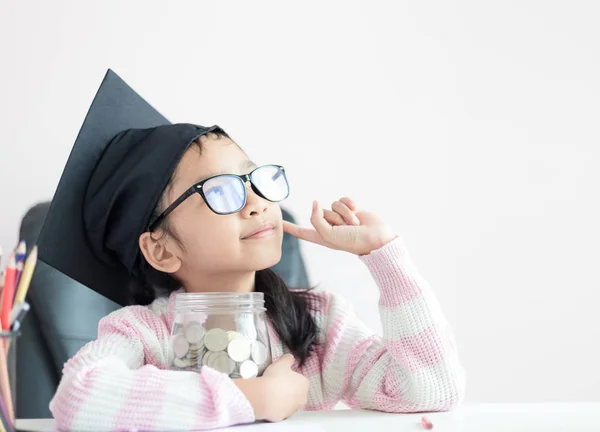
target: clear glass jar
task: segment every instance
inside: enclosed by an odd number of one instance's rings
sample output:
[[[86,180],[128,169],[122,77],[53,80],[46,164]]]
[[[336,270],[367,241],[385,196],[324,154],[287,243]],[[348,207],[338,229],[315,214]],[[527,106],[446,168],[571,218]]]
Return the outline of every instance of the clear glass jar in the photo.
[[[192,370],[199,371],[203,365],[209,366],[234,378],[252,378],[261,375],[272,362],[269,337],[267,327],[263,293],[258,292],[246,293],[228,293],[183,293],[175,295],[175,315],[170,340],[170,368],[176,370]]]

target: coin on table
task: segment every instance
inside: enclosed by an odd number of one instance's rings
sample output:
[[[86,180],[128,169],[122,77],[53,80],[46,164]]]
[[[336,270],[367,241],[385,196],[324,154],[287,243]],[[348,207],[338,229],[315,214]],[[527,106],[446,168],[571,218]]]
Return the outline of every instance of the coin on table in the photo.
[[[268,355],[266,345],[259,341],[254,341],[252,344],[251,351],[252,359],[256,364],[261,365],[267,360]]]
[[[251,360],[245,360],[240,366],[240,373],[241,377],[245,379],[252,378],[256,377],[258,374],[258,366]]]
[[[205,334],[204,329],[200,323],[196,321],[192,321],[185,327],[184,333],[186,338],[190,344],[197,344],[203,341]]]
[[[209,366],[215,369],[220,372],[225,373],[229,375],[235,370],[235,362],[223,351],[215,352],[210,358],[210,362]]]
[[[225,349],[229,343],[229,339],[226,331],[222,329],[218,328],[214,328],[206,332],[204,339],[204,343],[207,348],[212,351],[221,351]]]
[[[250,357],[251,351],[251,343],[248,339],[244,338],[238,338],[229,342],[227,349],[228,354],[231,359],[237,362],[242,362],[246,360]]]
[[[190,346],[186,338],[181,335],[177,335],[173,340],[172,346],[176,357],[181,358],[185,357],[189,351]]]

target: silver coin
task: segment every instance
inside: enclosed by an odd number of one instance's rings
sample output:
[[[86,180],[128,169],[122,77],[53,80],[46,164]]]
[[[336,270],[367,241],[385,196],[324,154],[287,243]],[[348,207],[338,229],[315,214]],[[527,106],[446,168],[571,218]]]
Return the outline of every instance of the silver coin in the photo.
[[[221,352],[217,352],[209,351],[209,354],[205,356],[206,360],[205,366],[214,367],[215,362],[220,355]]]
[[[204,343],[207,348],[212,351],[220,351],[225,350],[229,342],[228,336],[226,331],[222,329],[218,328],[214,328],[206,332],[204,339]]]
[[[172,345],[175,356],[179,358],[184,358],[188,354],[190,346],[187,340],[184,336],[178,334],[173,340]]]
[[[203,366],[203,359],[207,352],[207,350],[203,348],[203,349],[196,353],[190,356],[190,361],[192,361],[194,366],[199,367]]]
[[[202,345],[191,345],[190,344],[189,349],[190,354],[198,354],[204,351],[205,349],[206,348]]]
[[[196,321],[192,321],[185,327],[184,333],[186,338],[190,344],[196,344],[200,343],[203,339],[205,335],[204,329],[200,323]]]
[[[232,373],[235,369],[235,362],[230,358],[228,356],[224,351],[219,351],[221,352],[216,352],[211,356],[209,360],[210,362],[209,366],[220,372],[224,373],[228,375]]]
[[[202,364],[205,365],[209,366],[210,358],[215,352],[211,351],[206,351],[206,352],[202,358]]]
[[[258,341],[254,341],[252,344],[251,351],[252,359],[257,365],[261,365],[267,361],[268,356],[268,352],[266,346],[262,342]]]
[[[251,353],[251,344],[249,340],[245,338],[238,338],[229,342],[227,349],[228,354],[231,359],[237,362],[243,362],[249,358]]]
[[[236,331],[228,331],[227,334],[228,334],[228,338],[230,342],[235,339],[242,338],[243,336],[242,334]]]
[[[198,349],[199,348],[193,349],[191,346],[188,354],[188,358],[191,360],[196,363],[197,362],[201,359],[202,359],[206,351],[204,348]]]
[[[247,360],[241,364],[239,370],[240,368],[240,373],[241,377],[245,379],[252,378],[256,377],[258,374],[258,366],[254,362],[250,360]]]
[[[174,366],[175,366],[178,368],[186,368],[191,366],[191,362],[187,359],[175,358],[173,362]]]
[[[191,344],[191,348],[202,349],[204,349],[205,348],[204,343],[204,335],[201,340],[196,343]]]

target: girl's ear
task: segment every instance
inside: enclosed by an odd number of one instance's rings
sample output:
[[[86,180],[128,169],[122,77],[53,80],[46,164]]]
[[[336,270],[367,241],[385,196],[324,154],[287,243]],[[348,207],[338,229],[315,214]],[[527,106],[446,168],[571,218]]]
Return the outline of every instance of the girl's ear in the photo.
[[[175,254],[174,246],[169,244],[170,243],[163,238],[158,238],[159,235],[151,232],[143,232],[139,238],[139,247],[147,262],[154,268],[159,271],[166,273],[174,273],[180,269],[181,265],[181,259]]]

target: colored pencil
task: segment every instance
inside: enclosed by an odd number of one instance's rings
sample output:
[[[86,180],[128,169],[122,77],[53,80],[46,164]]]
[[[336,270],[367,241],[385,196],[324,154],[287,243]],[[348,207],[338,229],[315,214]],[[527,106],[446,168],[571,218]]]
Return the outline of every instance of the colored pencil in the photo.
[[[38,252],[37,246],[34,246],[31,251],[25,262],[25,264],[21,279],[16,292],[14,304],[18,304],[25,301],[26,297],[37,262]]]
[[[10,327],[10,313],[12,306],[14,296],[15,286],[14,286],[16,274],[16,265],[14,253],[10,257],[6,271],[5,282],[2,294],[2,304],[0,312],[0,321],[2,326],[2,330],[8,330]]]
[[[15,259],[17,262],[20,261],[24,261],[26,253],[26,242],[22,239],[15,250]]]
[[[16,288],[19,284],[24,267],[24,265],[23,261],[18,261],[16,264],[16,269],[14,287],[15,287],[14,292],[15,297],[16,295],[17,290]],[[15,298],[12,299],[14,306],[14,302]]]
[[[15,251],[15,259],[17,267],[17,271],[15,281],[15,287],[17,287],[19,283],[23,269],[23,265],[25,260],[27,250],[26,247],[26,242],[23,240],[21,240],[18,245]]]
[[[0,394],[0,414],[2,422],[1,422],[0,426],[2,426],[2,430],[6,432],[12,432],[14,429],[10,423],[10,417],[7,410],[4,400]]]
[[[14,425],[14,417],[13,404],[7,367],[7,363],[6,352],[4,349],[0,349],[0,392],[4,401],[6,405],[6,410],[8,413],[10,423]],[[2,339],[6,339],[3,336]]]

